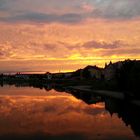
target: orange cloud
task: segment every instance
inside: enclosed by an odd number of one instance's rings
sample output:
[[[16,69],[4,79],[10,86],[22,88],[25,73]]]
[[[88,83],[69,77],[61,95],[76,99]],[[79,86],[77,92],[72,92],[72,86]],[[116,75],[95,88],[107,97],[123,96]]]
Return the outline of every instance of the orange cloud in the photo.
[[[37,70],[44,71],[42,70],[57,71],[67,71],[72,70],[83,67],[89,64],[93,65],[95,64],[103,67],[105,62],[107,62],[111,60],[115,61],[122,60],[129,58],[136,59],[140,59],[140,54],[139,56],[140,48],[140,40],[139,42],[140,34],[139,27],[140,21],[139,19],[122,21],[116,21],[97,19],[96,20],[88,19],[86,21],[72,25],[68,24],[62,24],[58,23],[48,24],[15,23],[12,24],[0,23],[1,28],[0,33],[0,63],[2,67],[0,71],[7,70]],[[43,65],[39,63],[43,61]],[[35,65],[33,61],[37,62]]]

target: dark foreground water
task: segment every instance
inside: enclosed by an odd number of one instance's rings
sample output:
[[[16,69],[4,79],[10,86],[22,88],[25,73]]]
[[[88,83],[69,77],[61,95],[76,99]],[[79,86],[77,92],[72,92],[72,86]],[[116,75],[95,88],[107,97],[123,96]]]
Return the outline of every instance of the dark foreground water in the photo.
[[[9,140],[13,139],[24,140],[71,140],[132,140],[139,139],[140,131],[140,118],[139,107],[132,106],[122,102],[106,98],[97,97],[95,98],[87,94],[87,96],[78,95],[79,99],[78,99],[73,95],[69,93],[63,92],[59,92],[53,89],[49,91],[42,89],[27,87],[3,86],[5,87],[0,87],[0,140]],[[93,103],[98,102],[95,104]]]

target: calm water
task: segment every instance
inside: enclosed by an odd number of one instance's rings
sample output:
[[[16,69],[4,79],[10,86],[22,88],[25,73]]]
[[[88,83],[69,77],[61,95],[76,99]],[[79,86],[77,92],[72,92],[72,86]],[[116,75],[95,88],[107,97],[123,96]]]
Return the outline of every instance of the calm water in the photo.
[[[0,139],[4,140],[11,139],[20,139],[50,140],[98,140],[132,140],[139,139],[139,129],[137,129],[137,119],[133,119],[134,115],[139,118],[138,108],[136,115],[134,109],[129,108],[125,113],[125,105],[122,105],[120,102],[109,99],[104,99],[105,101],[99,98],[95,98],[101,100],[98,103],[94,104],[94,97],[90,97],[87,93],[88,98],[85,98],[85,102],[83,97],[78,99],[71,94],[64,92],[59,92],[52,89],[48,91],[44,89],[42,89],[27,87],[3,86],[5,87],[0,87]],[[132,113],[129,112],[131,109]],[[123,106],[122,108],[119,106]]]

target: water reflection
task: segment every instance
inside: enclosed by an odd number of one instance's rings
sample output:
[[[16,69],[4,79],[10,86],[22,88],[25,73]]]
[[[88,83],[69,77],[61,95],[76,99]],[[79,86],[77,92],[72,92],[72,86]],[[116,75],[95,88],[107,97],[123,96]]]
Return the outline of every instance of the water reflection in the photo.
[[[65,140],[109,140],[120,139],[124,140],[139,139],[140,132],[139,133],[140,123],[140,112],[139,107],[133,106],[124,102],[107,98],[101,97],[94,95],[82,93],[70,93],[65,92],[66,89],[56,87],[56,90],[54,90],[49,86],[48,90],[47,86],[40,88],[42,89],[24,86],[19,85],[18,88],[14,86],[5,86],[0,89],[0,139],[17,139],[32,140],[30,139],[39,140],[54,140],[58,139]]]

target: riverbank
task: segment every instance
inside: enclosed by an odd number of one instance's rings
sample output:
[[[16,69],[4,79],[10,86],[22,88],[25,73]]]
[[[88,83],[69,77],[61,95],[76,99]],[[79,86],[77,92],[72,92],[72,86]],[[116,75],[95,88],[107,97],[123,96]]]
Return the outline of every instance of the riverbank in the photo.
[[[140,106],[140,100],[136,100],[139,99],[129,95],[133,95],[129,93],[129,94],[122,91],[118,91],[113,88],[111,89],[108,85],[108,84],[102,81],[90,80],[68,80],[70,79],[64,80],[28,80],[15,80],[9,79],[11,80],[5,80],[0,82],[0,84],[1,86],[6,85],[14,85],[17,87],[27,86],[32,87],[43,89],[44,88],[47,90],[55,89],[59,91],[66,92],[75,93],[73,94],[78,95],[79,93],[85,96],[85,98],[87,94],[95,95],[100,96],[112,98],[120,100],[124,100],[130,103]],[[95,98],[94,99],[95,101]]]
[[[105,66],[105,68],[100,68],[96,66],[88,66],[82,69],[79,69],[73,72],[59,73],[49,73],[49,72],[42,74],[24,74],[18,73],[14,75],[7,75],[1,74],[0,77],[0,85],[7,84],[11,84],[9,85],[16,84],[16,85],[23,84],[27,84],[39,87],[42,87],[47,85],[50,84],[60,87],[81,86],[90,86],[92,90],[93,91],[97,92],[98,89],[98,94],[100,94],[100,92],[104,91],[103,93],[108,94],[114,94],[111,96],[116,96],[118,99],[118,94],[122,99],[120,92],[123,92],[127,98],[136,98],[140,99],[140,93],[139,95],[140,87],[139,85],[140,81],[140,61],[134,60],[126,60],[121,62],[111,63]],[[106,93],[105,91],[113,91],[117,92],[117,94],[111,93],[113,92],[108,92]]]
[[[102,90],[94,90],[90,88],[92,87],[88,86],[72,86],[68,88],[70,89],[68,90],[71,90],[71,92],[81,92],[86,94],[87,93],[94,94],[107,97],[112,98],[118,99],[121,100],[127,100],[128,103],[131,103],[135,105],[140,106],[140,100],[132,99],[128,99],[125,94],[126,93],[114,91]]]

